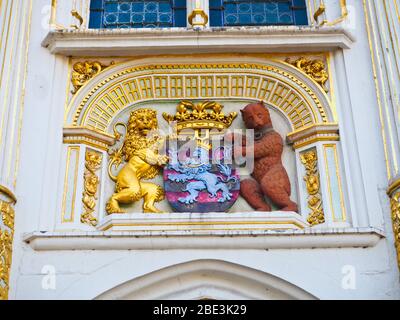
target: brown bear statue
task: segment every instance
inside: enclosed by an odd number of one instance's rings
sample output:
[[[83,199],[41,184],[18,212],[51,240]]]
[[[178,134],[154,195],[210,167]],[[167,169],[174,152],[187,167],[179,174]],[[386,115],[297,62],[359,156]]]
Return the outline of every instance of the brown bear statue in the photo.
[[[274,130],[269,112],[263,102],[258,102],[247,105],[241,112],[243,119],[247,129],[254,129],[254,170],[252,174],[253,179],[249,178],[241,182],[241,186],[240,191],[243,198],[257,211],[271,211],[271,206],[266,202],[265,197],[269,198],[271,202],[277,206],[280,211],[291,211],[298,212],[298,205],[290,199],[291,193],[291,185],[286,171],[282,163],[283,143],[282,137]],[[240,148],[244,156],[246,153],[246,145]]]

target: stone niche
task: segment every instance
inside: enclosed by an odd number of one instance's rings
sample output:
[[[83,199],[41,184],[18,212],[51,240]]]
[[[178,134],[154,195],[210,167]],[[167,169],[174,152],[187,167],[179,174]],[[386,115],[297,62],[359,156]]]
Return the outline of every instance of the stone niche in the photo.
[[[329,97],[320,85],[294,66],[286,62],[261,58],[247,57],[248,63],[239,63],[236,57],[228,57],[232,60],[230,64],[220,56],[210,63],[208,58],[201,58],[205,63],[193,64],[190,58],[170,57],[171,63],[176,59],[176,64],[165,64],[159,59],[145,58],[141,60],[113,64],[82,87],[71,100],[66,112],[64,131],[64,152],[60,174],[66,178],[58,193],[62,195],[60,207],[61,217],[57,224],[57,230],[112,231],[135,231],[139,232],[184,230],[239,230],[304,229],[311,226],[347,227],[350,221],[345,212],[346,194],[341,176],[343,176],[338,127],[330,105]],[[143,214],[143,199],[121,207],[127,213],[107,215],[106,204],[115,191],[115,184],[108,174],[109,152],[122,144],[122,138],[115,146],[114,125],[118,123],[127,123],[132,111],[147,108],[157,112],[158,127],[166,132],[170,124],[163,118],[163,113],[175,115],[179,103],[184,100],[199,103],[214,101],[224,106],[223,114],[240,113],[229,128],[236,129],[245,129],[240,112],[248,104],[263,100],[270,113],[274,129],[279,133],[284,142],[282,161],[291,182],[291,199],[299,205],[299,212],[278,212],[276,207],[272,207],[272,212],[255,212],[241,196],[227,213],[176,213],[166,199],[155,205],[166,214]],[[160,174],[150,181],[163,187],[163,178]],[[240,167],[239,174],[242,179],[250,174]],[[305,156],[314,155],[314,160]],[[117,169],[122,170],[123,164]]]
[[[118,122],[127,123],[129,118],[130,113],[134,110],[144,108],[149,108],[157,111],[157,115],[159,127],[163,132],[167,132],[169,125],[166,120],[162,117],[163,112],[170,114],[175,114],[178,102],[153,101],[149,102],[140,103],[124,110],[113,120],[112,127]],[[297,203],[297,186],[295,162],[295,154],[291,146],[286,143],[282,157],[283,164],[287,171],[290,178],[292,193],[291,198]],[[290,127],[286,120],[281,113],[270,107],[269,109],[275,130],[281,135],[285,142],[285,138],[290,131]],[[229,100],[218,100],[217,102],[224,106],[223,110],[226,115],[232,112],[238,112],[252,101],[246,100],[239,100],[235,101]],[[250,212],[254,211],[241,196],[228,212],[231,213],[246,212]],[[101,207],[104,210],[107,200],[114,192],[115,184],[106,176],[104,182],[105,186],[104,193],[105,196],[102,200]],[[124,210],[128,212],[135,213],[142,212],[142,200],[141,200],[130,205],[124,206]],[[231,129],[245,129],[240,113],[232,124]],[[164,200],[156,205],[163,211],[172,213],[173,211],[167,200]],[[150,181],[163,186],[163,177],[160,175]],[[243,170],[240,171],[241,177],[249,174]],[[122,164],[119,168],[121,170]]]

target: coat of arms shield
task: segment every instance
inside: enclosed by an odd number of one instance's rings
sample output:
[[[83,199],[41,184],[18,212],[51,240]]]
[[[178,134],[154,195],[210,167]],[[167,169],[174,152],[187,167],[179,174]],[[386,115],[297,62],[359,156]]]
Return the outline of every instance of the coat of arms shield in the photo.
[[[164,169],[164,187],[167,199],[176,212],[225,212],[229,210],[239,197],[240,187],[240,179],[236,169],[232,166],[232,147],[223,143],[222,135],[224,130],[228,128],[236,117],[236,112],[226,116],[221,112],[223,107],[215,102],[207,102],[195,105],[191,102],[183,101],[178,106],[178,112],[174,117],[164,113],[164,117],[170,124],[175,123],[177,133],[175,143],[169,142],[167,147],[170,160],[168,165]],[[215,145],[215,141],[219,142]]]

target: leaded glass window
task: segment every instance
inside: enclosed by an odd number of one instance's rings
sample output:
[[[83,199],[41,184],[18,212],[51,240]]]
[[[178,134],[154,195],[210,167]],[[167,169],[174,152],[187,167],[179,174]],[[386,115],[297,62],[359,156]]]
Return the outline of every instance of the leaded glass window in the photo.
[[[251,26],[274,25],[307,25],[308,21],[305,0],[210,0],[210,26]]]
[[[155,1],[135,0],[91,0],[89,28],[111,29],[120,28],[144,28],[167,27],[186,27],[186,0],[159,0]]]

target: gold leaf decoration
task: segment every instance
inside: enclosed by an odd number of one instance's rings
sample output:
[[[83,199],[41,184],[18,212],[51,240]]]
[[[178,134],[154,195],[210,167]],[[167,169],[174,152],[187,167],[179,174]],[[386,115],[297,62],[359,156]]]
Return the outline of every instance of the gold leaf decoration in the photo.
[[[293,61],[290,58],[286,59],[286,62],[293,65],[298,69],[303,71],[321,86],[325,92],[329,92],[328,88],[326,87],[326,83],[329,79],[329,75],[326,69],[325,63],[319,59],[310,59],[305,57],[301,57]]]
[[[396,247],[398,263],[398,264],[400,268],[400,192],[395,192],[391,197],[391,211],[392,215],[393,229],[395,240],[395,247]]]
[[[1,216],[0,231],[0,300],[8,300],[9,280],[12,257],[12,247],[14,232],[14,218],[15,214],[13,206],[14,202],[7,202],[0,199],[0,212]]]
[[[73,69],[72,74],[71,81],[75,89],[71,93],[75,95],[78,91],[84,84],[97,75],[109,66],[105,65],[100,62],[96,61],[93,62],[87,61],[83,62],[78,62],[73,65]],[[110,65],[114,65],[116,63],[112,62]]]
[[[309,195],[308,200],[308,207],[312,210],[307,220],[312,226],[324,223],[325,219],[324,213],[322,205],[322,197],[320,191],[320,179],[318,169],[317,167],[318,161],[317,153],[315,149],[306,152],[300,155],[301,161],[304,166],[306,170],[306,174],[304,178],[306,185],[307,191]]]
[[[101,167],[102,159],[102,154],[92,151],[87,151],[85,158],[85,166],[84,185],[84,189],[82,201],[84,206],[84,212],[81,216],[81,222],[92,226],[96,226],[98,222],[97,218],[93,214],[95,210],[96,206],[98,186],[100,181],[98,176],[96,175],[96,171]]]

